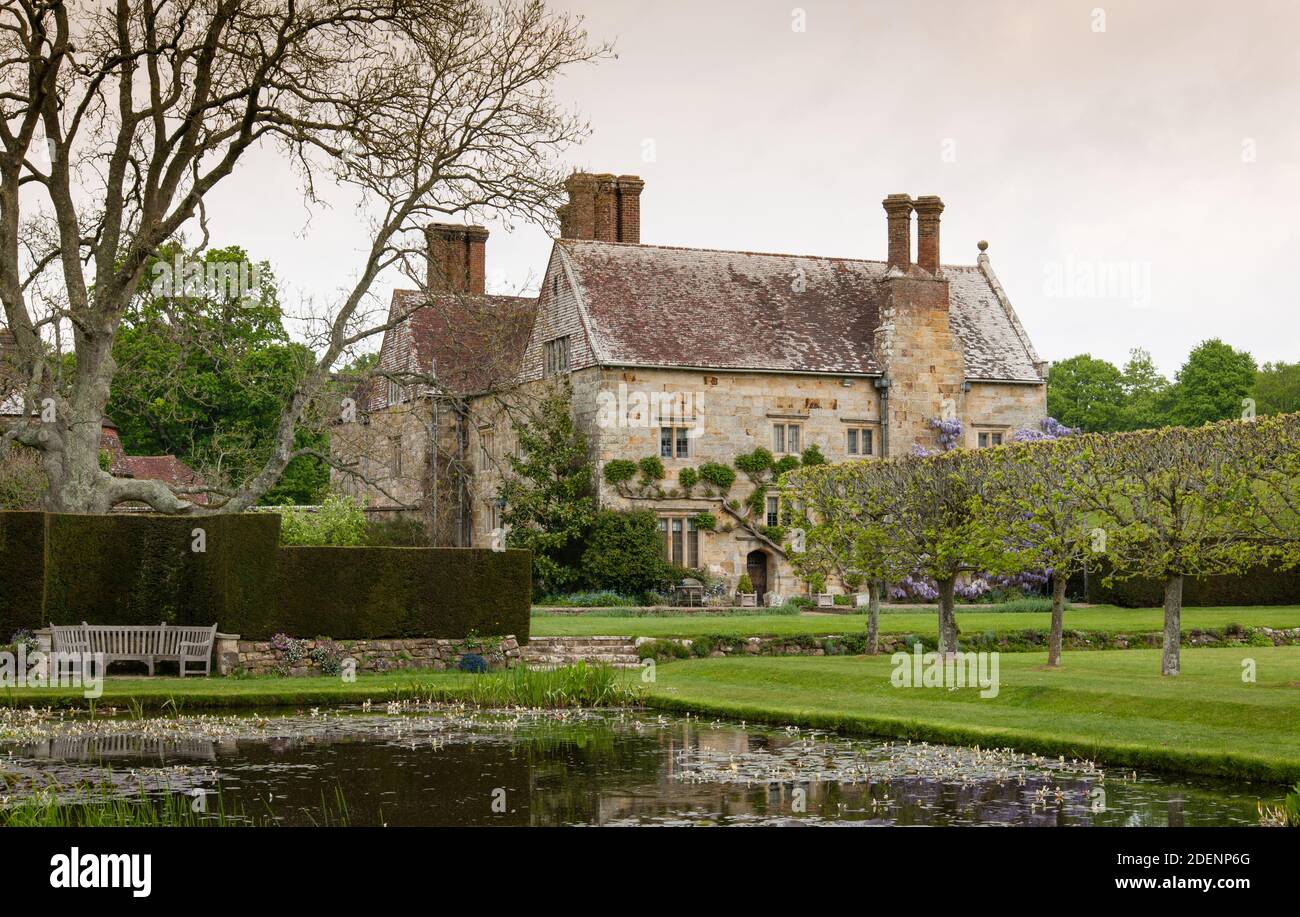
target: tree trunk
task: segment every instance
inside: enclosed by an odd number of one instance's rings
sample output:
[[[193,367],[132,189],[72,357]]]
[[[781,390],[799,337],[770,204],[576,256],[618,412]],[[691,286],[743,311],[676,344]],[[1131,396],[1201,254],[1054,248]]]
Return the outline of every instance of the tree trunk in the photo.
[[[1067,578],[1058,572],[1053,572],[1051,628],[1049,637],[1048,660],[1048,666],[1055,667],[1060,665],[1063,635],[1063,616]]]
[[[1164,625],[1162,667],[1162,675],[1176,676],[1180,674],[1180,622],[1182,602],[1183,578],[1182,574],[1171,574],[1166,577],[1164,596]]]
[[[879,618],[881,598],[884,587],[884,581],[876,581],[868,584],[869,601],[868,608],[868,655],[877,655],[879,650],[878,637]]]
[[[955,578],[936,580],[939,592],[939,645],[938,650],[940,654],[948,654],[957,652],[957,630],[954,611],[955,589]]]

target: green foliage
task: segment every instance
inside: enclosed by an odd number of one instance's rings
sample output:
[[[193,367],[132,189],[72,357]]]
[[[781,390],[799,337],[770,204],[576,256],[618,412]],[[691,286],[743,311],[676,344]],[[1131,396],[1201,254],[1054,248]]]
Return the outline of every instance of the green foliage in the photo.
[[[755,519],[759,519],[763,518],[766,511],[766,498],[769,488],[765,485],[757,485],[746,498],[745,503],[750,512],[751,517]]]
[[[701,465],[698,470],[700,478],[712,485],[721,493],[727,493],[735,482],[736,476],[735,470],[721,463],[708,462]]]
[[[1271,414],[1300,412],[1300,362],[1288,363],[1279,361],[1275,363],[1265,363],[1260,369],[1256,376],[1253,396],[1256,401],[1256,409],[1259,414]]]
[[[735,468],[743,472],[752,479],[756,479],[772,469],[774,464],[774,457],[771,451],[761,446],[749,453],[737,456],[734,463]]]
[[[801,454],[801,461],[804,466],[812,466],[826,464],[827,460],[821,452],[816,443],[812,443]]]
[[[424,522],[417,518],[405,515],[394,518],[367,521],[364,542],[367,546],[378,547],[427,547],[432,545]]]
[[[603,468],[603,476],[607,483],[614,485],[631,480],[637,472],[637,464],[631,460],[623,459],[616,459],[607,461]]]
[[[528,553],[514,550],[498,552],[483,549],[445,548],[286,547],[279,550],[279,606],[255,620],[245,621],[241,634],[264,639],[277,632],[326,634],[335,639],[369,639],[389,637],[434,637],[459,640],[473,634],[514,635],[525,641],[529,632],[530,576]]]
[[[45,513],[32,511],[0,511],[0,639],[8,639],[9,635],[20,629],[36,630],[46,623],[41,612],[44,600]]]
[[[548,607],[616,608],[625,607],[640,607],[637,599],[607,590],[600,591],[587,591],[548,596],[543,597],[535,602],[535,606]]]
[[[246,624],[275,614],[277,587],[277,551],[280,519],[274,514],[257,514],[209,516],[197,519],[139,514],[100,516],[63,514],[44,514],[44,599],[25,613],[40,615],[40,624],[80,622],[122,624],[217,625],[236,634]]]
[[[1143,349],[1132,349],[1129,359],[1122,370],[1121,381],[1125,402],[1123,408],[1123,428],[1129,430],[1156,428],[1165,425],[1165,413],[1168,407],[1169,382],[1156,368],[1149,352]]]
[[[699,482],[700,478],[699,474],[694,468],[682,468],[678,473],[678,483],[688,495],[693,487]]]
[[[707,512],[702,512],[691,518],[696,528],[701,531],[711,531],[715,530],[717,523],[717,519],[714,514]]]
[[[257,471],[271,454],[282,407],[316,358],[308,347],[290,341],[283,327],[275,277],[266,261],[257,265],[259,286],[250,296],[237,297],[238,290],[197,291],[192,296],[154,296],[150,289],[158,265],[171,265],[177,255],[235,269],[251,260],[240,246],[186,254],[174,243],[163,246],[147,267],[140,292],[128,310],[114,338],[113,355],[118,366],[108,407],[128,454],[173,454],[203,473],[210,483],[240,483]],[[264,497],[263,503],[316,504],[328,488],[328,467],[316,457],[300,456],[293,459],[275,488]],[[295,434],[295,446],[328,449],[325,435],[304,428]]]
[[[774,477],[778,478],[783,474],[796,468],[800,467],[800,459],[792,455],[786,455],[772,464],[772,472]]]
[[[40,463],[40,457],[36,450],[18,445],[10,445],[7,455],[0,453],[0,510],[36,510],[41,508],[47,484],[46,478]]]
[[[660,457],[656,456],[647,456],[640,459],[637,464],[642,476],[643,480],[648,483],[656,482],[662,480],[665,476],[665,467]]]
[[[1093,358],[1087,353],[1053,363],[1049,371],[1047,394],[1047,413],[1067,426],[1091,432],[1114,431],[1122,428],[1124,421],[1124,397],[1123,378],[1119,369],[1107,361]]]
[[[1243,417],[1243,400],[1251,395],[1255,387],[1256,365],[1252,356],[1244,351],[1238,351],[1217,338],[1206,341],[1193,350],[1178,374],[1170,393],[1171,403],[1169,414],[1170,422],[1185,426],[1197,426],[1216,421]]]
[[[742,594],[752,594],[754,591],[754,585],[752,580],[747,573],[741,575],[738,582],[737,591]]]
[[[786,529],[778,525],[773,526],[763,525],[756,529],[762,536],[779,545],[783,542],[786,536]]]
[[[532,551],[536,594],[570,590],[581,585],[581,562],[585,539],[595,520],[593,478],[585,436],[575,427],[570,411],[572,393],[567,384],[548,395],[516,431],[525,458],[510,457],[510,472],[505,476],[498,493],[507,502],[501,518],[509,530],[508,544]]]
[[[1183,602],[1185,606],[1205,607],[1287,605],[1300,605],[1300,576],[1293,570],[1285,570],[1265,565],[1261,566],[1251,565],[1240,572],[1186,577],[1183,583]],[[1115,605],[1126,608],[1149,608],[1162,604],[1164,584],[1161,579],[1148,576],[1133,576],[1122,579],[1111,576],[1112,569],[1104,556],[1090,558],[1086,595],[1083,594],[1082,577],[1076,577],[1077,591],[1087,602]]]
[[[582,573],[587,584],[594,588],[639,593],[653,589],[666,578],[666,565],[663,559],[663,535],[658,531],[656,515],[649,511],[624,512],[605,510],[597,514],[582,559]]]
[[[361,505],[351,497],[330,494],[316,511],[288,507],[278,510],[282,518],[281,543],[285,545],[308,546],[356,546],[366,544],[368,532],[365,514]]]

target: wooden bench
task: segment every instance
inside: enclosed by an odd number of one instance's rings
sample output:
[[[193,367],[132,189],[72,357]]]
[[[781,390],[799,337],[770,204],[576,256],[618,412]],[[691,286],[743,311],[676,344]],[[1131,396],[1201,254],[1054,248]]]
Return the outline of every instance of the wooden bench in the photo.
[[[210,675],[212,647],[217,627],[170,626],[165,624],[154,626],[90,625],[84,621],[82,625],[52,626],[52,647],[54,651],[69,654],[102,654],[105,669],[115,661],[137,661],[145,663],[151,676],[157,661],[176,661],[179,665],[181,678],[187,674],[187,663],[202,663],[204,675]]]

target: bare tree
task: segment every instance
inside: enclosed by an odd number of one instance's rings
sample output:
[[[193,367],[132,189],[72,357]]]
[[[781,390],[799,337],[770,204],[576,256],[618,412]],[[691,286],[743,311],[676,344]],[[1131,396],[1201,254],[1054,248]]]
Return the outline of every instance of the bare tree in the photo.
[[[579,20],[550,13],[538,2],[487,7],[473,0],[121,0],[108,4],[63,0],[0,0],[0,294],[24,384],[24,417],[2,436],[40,450],[49,510],[103,512],[124,501],[139,501],[168,514],[242,510],[257,501],[295,456],[294,433],[312,401],[331,396],[330,369],[360,343],[405,319],[400,313],[374,325],[366,321],[372,286],[390,268],[422,279],[422,226],[433,219],[488,210],[518,218],[548,220],[559,198],[561,177],[553,154],[586,135],[586,126],[556,104],[549,87],[563,68],[607,56],[608,46],[591,47]],[[305,372],[279,417],[274,449],[261,469],[202,508],[160,482],[113,478],[98,467],[100,426],[115,373],[113,342],[122,315],[140,288],[150,257],[189,226],[207,233],[204,204],[255,147],[275,146],[296,165],[309,208],[322,203],[317,184],[325,177],[360,191],[366,204],[362,256],[351,288],[316,319],[315,364]],[[70,331],[72,361],[61,352]]]

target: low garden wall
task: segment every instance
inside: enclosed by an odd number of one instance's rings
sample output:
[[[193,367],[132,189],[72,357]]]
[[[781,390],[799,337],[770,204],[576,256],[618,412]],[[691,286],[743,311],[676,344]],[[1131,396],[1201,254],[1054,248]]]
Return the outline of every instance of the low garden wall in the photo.
[[[446,670],[481,668],[473,656],[482,660],[482,667],[493,671],[514,666],[520,663],[519,643],[514,636],[492,639],[455,640],[431,638],[415,638],[372,640],[340,640],[318,639],[259,641],[238,639],[230,635],[221,635],[215,648],[218,673],[224,675],[257,675],[278,674],[288,676],[341,675],[351,659],[355,672],[383,672],[407,669]]]
[[[140,514],[102,516],[0,511],[0,639],[20,629],[37,630],[51,623],[212,625],[252,641],[267,641],[277,634],[350,640],[405,638],[463,639],[471,635],[511,635],[526,644],[530,628],[531,556],[528,551],[457,548],[370,547],[280,547],[280,515],[263,513],[185,518]]]
[[[639,657],[661,659],[749,655],[786,656],[863,655],[868,647],[866,633],[859,631],[850,634],[758,637],[705,636],[693,638],[637,638],[635,642]],[[1254,627],[1217,630],[1192,630],[1183,635],[1182,645],[1192,647],[1300,645],[1300,628]],[[1069,650],[1098,650],[1162,647],[1162,633],[1113,634],[1066,630],[1063,634],[1063,648]],[[1047,631],[1024,631],[1020,633],[960,636],[959,645],[963,651],[1033,652],[1047,649]],[[883,655],[909,651],[919,641],[927,651],[936,649],[936,638],[929,636],[882,634],[878,640],[878,652]]]

